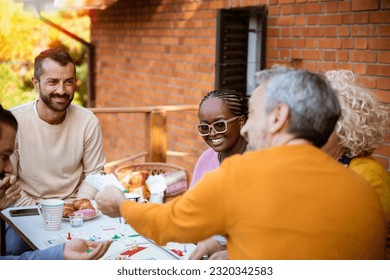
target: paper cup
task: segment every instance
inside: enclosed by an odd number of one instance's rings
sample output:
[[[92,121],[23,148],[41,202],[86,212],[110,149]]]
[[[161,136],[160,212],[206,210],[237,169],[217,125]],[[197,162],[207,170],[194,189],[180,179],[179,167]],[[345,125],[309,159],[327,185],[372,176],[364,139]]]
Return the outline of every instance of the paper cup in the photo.
[[[140,194],[132,192],[128,193],[124,193],[125,198],[128,200],[130,200],[136,202],[144,202],[148,203],[148,200],[144,199],[142,199]],[[127,223],[123,217],[119,217],[119,222],[122,224],[127,224]]]
[[[48,230],[59,230],[61,227],[63,210],[64,206],[64,200],[54,199],[43,200],[38,206],[38,209],[42,218],[43,218],[43,224],[45,229]]]
[[[163,202],[164,196],[164,192],[160,192],[162,193],[152,193],[150,194],[149,203],[162,204]]]
[[[140,200],[141,196],[142,195],[132,192],[128,193],[124,193],[125,198],[128,200],[134,201],[137,202]]]

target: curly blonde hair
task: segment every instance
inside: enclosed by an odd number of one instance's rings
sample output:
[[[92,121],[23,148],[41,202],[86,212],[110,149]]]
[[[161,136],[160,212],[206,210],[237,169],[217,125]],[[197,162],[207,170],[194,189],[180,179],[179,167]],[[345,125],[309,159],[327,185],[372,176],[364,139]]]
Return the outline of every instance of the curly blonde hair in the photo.
[[[347,70],[334,70],[325,72],[325,75],[337,93],[342,110],[341,116],[336,125],[335,131],[337,135],[340,144],[344,149],[347,156],[352,157],[363,157],[371,155],[384,139],[389,129],[389,106],[381,103],[363,88],[356,85],[354,80],[354,76],[352,72]]]

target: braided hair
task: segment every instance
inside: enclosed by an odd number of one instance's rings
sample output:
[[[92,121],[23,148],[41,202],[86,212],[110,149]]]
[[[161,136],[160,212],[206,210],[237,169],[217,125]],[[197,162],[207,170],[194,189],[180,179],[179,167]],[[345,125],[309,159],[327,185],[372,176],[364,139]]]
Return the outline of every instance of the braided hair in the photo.
[[[203,103],[207,100],[213,98],[220,98],[227,106],[230,111],[231,111],[233,115],[238,116],[245,116],[246,120],[248,116],[248,97],[235,90],[231,89],[218,89],[220,90],[215,90],[207,93],[200,102],[199,107],[200,108]]]

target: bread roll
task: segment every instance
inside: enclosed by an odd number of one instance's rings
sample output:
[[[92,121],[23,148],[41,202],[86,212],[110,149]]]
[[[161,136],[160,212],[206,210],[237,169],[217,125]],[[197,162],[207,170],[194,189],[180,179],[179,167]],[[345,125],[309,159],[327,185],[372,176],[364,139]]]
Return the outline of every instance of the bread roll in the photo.
[[[91,209],[95,210],[94,206],[93,205],[90,200],[86,198],[81,198],[83,199],[74,200],[73,203],[75,206],[77,211],[78,210],[87,209]]]
[[[88,200],[89,201],[83,201],[79,206],[77,210],[81,210],[88,209],[95,210],[95,209],[92,203]]]
[[[83,199],[79,199],[75,200],[71,203],[66,203],[64,204],[63,217],[65,218],[69,218],[69,214],[70,215],[76,211],[80,210],[91,209],[91,210],[96,211],[96,210],[92,203],[89,199],[85,198],[81,198]]]
[[[63,212],[63,216],[64,218],[68,218],[70,214],[72,214],[75,210],[76,212],[76,208],[73,203],[65,203],[64,206]]]

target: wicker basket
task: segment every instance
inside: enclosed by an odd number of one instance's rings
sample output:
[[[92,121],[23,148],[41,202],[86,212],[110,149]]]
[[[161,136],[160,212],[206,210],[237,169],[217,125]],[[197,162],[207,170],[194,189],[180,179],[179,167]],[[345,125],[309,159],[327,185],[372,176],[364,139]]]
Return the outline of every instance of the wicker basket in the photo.
[[[124,177],[127,172],[134,172],[143,170],[148,171],[150,175],[156,175],[163,174],[171,172],[179,171],[183,171],[186,173],[187,183],[187,188],[188,190],[189,182],[189,177],[187,171],[182,167],[172,164],[157,162],[147,162],[145,163],[131,164],[127,164],[119,167],[115,169],[114,173],[117,178],[119,179]],[[174,198],[175,197],[165,197],[164,202],[168,201]]]
[[[130,171],[132,172],[144,170],[149,171],[150,175],[155,175],[164,174],[169,172],[180,171],[184,171],[186,172],[185,168],[175,165],[166,163],[156,162],[147,162],[145,163],[133,164],[129,164],[121,166],[115,169],[114,173],[117,178],[120,173],[127,173],[125,172]]]

